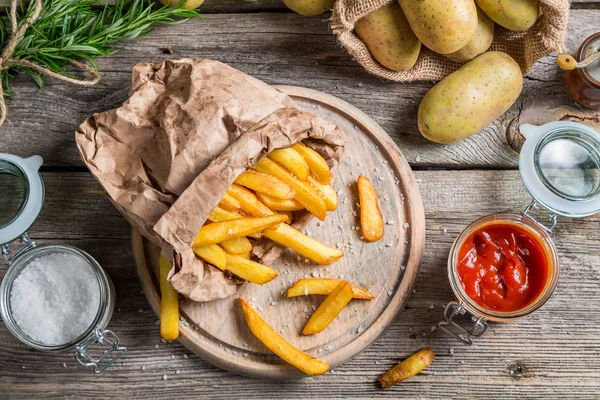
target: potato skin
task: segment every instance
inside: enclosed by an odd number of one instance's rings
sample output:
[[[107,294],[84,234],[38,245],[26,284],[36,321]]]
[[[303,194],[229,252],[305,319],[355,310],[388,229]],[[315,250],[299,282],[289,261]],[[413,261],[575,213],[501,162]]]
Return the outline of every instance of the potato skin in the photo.
[[[366,46],[370,53],[379,63],[388,68],[395,71],[402,71],[407,70],[413,67],[418,57],[421,47],[421,43],[413,32],[399,4],[395,3],[390,4],[372,12],[356,22],[355,29],[356,33]]]
[[[477,28],[477,11],[473,0],[398,0],[411,27],[415,34],[424,45],[433,51],[442,54],[448,54],[457,51],[468,43]]]
[[[421,102],[418,112],[418,128],[422,135],[430,141],[445,144],[457,142],[477,133],[505,112],[517,99],[522,89],[523,82],[522,73],[518,64],[506,53],[494,51],[483,53],[467,63],[463,67],[446,77],[429,90]]]
[[[475,0],[477,4],[493,21],[507,29],[515,31],[522,31],[531,27],[536,21],[539,15],[539,0]]]
[[[494,29],[494,22],[479,8],[477,8],[478,24],[477,30],[468,43],[459,50],[453,53],[444,55],[451,60],[459,62],[465,62],[488,50],[493,41]]]
[[[288,8],[297,13],[304,16],[313,16],[318,15],[331,10],[333,8],[335,0],[283,0],[284,3]]]

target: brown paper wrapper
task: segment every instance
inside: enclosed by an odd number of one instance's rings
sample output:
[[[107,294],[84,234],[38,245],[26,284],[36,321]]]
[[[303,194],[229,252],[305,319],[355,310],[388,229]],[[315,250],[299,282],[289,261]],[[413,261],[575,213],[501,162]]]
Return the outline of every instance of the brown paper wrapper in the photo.
[[[174,268],[168,276],[177,291],[195,301],[208,301],[229,296],[235,293],[238,283],[226,274],[196,258],[190,246],[196,234],[234,179],[274,149],[287,147],[304,140],[323,155],[332,169],[337,168],[343,149],[343,137],[335,125],[312,114],[298,109],[291,98],[269,85],[221,63],[206,59],[183,59],[156,64],[144,63],[134,66],[129,97],[119,108],[96,114],[84,122],[76,133],[76,141],[83,160],[108,194],[112,202],[128,221],[146,237],[161,247],[163,254],[175,249]],[[267,242],[256,246],[262,263],[270,263],[281,254],[282,249]],[[293,225],[303,227],[309,219],[306,215]]]

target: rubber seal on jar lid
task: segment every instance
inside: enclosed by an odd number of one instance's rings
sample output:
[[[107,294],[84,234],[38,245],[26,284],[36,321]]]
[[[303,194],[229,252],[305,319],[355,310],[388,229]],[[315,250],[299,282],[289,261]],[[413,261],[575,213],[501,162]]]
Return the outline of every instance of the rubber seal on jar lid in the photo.
[[[595,214],[600,211],[600,134],[587,126],[578,123],[565,121],[558,121],[539,126],[525,124],[520,126],[520,132],[526,139],[521,151],[519,161],[519,168],[522,179],[527,189],[536,201],[554,213],[570,217],[583,217]]]
[[[0,153],[0,178],[8,176],[19,179],[22,186],[22,200],[12,216],[11,214],[4,223],[0,222],[0,245],[7,244],[18,238],[28,230],[38,217],[41,211],[44,199],[44,188],[42,179],[39,173],[39,169],[43,162],[43,158],[37,155],[25,159],[11,154]],[[4,188],[1,193],[2,198],[6,201],[11,198],[20,195],[9,188]]]

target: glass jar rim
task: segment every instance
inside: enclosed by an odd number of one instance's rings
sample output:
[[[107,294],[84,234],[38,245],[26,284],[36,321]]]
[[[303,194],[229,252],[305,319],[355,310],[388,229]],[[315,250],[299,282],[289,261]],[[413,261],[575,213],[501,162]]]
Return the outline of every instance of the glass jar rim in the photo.
[[[482,317],[486,320],[498,322],[506,322],[524,317],[534,312],[544,305],[551,296],[557,285],[560,269],[557,251],[549,233],[539,224],[532,219],[521,214],[499,213],[485,216],[474,221],[466,228],[461,233],[454,242],[451,248],[448,260],[448,276],[452,290],[457,299],[462,303],[467,310],[477,317]],[[547,258],[547,262],[552,271],[552,276],[547,277],[546,285],[533,302],[521,309],[509,312],[500,312],[484,308],[475,302],[464,290],[457,271],[458,252],[465,239],[475,230],[486,225],[490,225],[495,223],[504,223],[515,224],[525,229],[540,238],[540,242],[544,244],[546,248],[544,252]]]
[[[60,351],[69,349],[74,347],[91,336],[96,328],[102,320],[107,310],[107,306],[110,289],[110,284],[105,272],[96,260],[87,253],[75,247],[67,245],[51,244],[37,246],[18,257],[9,268],[0,286],[0,313],[5,324],[11,333],[22,342],[32,348],[43,351]],[[50,345],[39,342],[33,339],[23,332],[14,319],[10,302],[11,289],[14,281],[29,264],[31,260],[46,254],[57,253],[65,253],[65,252],[73,254],[84,259],[93,271],[98,283],[100,302],[95,316],[89,327],[80,335],[72,341],[57,345]]]

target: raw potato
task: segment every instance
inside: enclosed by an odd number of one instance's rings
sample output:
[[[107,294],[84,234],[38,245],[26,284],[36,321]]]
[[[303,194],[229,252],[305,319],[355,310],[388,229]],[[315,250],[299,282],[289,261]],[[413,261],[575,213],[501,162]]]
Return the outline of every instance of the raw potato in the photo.
[[[171,284],[168,280],[168,275],[171,269],[171,266],[168,260],[161,254],[159,258],[160,292],[161,290],[160,319],[160,333],[162,338],[166,340],[174,340],[178,338],[179,334],[179,301],[178,294]]]
[[[263,231],[263,235],[275,242],[292,249],[304,256],[319,264],[330,264],[337,260],[343,256],[343,252],[336,248],[330,248],[317,240],[306,235],[294,228],[282,222],[277,229],[268,229]]]
[[[261,285],[269,282],[278,276],[278,272],[275,270],[241,256],[229,254],[226,254],[226,260],[227,270],[239,277],[250,282]]]
[[[182,8],[185,9],[193,9],[198,7],[203,4],[205,0],[187,0],[185,4],[184,4]],[[179,0],[161,0],[161,4],[168,6],[175,6],[178,2],[179,4]]]
[[[429,366],[436,356],[430,348],[424,348],[408,358],[382,375],[379,379],[379,381],[383,389],[385,389],[416,375]]]
[[[382,65],[394,71],[404,71],[413,67],[418,57],[421,47],[421,43],[412,30],[399,4],[394,2],[374,11],[357,21],[355,27],[356,33],[368,49],[370,54]]]
[[[214,222],[203,226],[195,237],[191,247],[205,246],[218,243],[231,238],[247,236],[252,233],[262,231],[267,228],[275,226],[287,219],[285,215],[276,214],[275,215],[259,218],[247,218],[245,217],[237,219],[219,222]]]
[[[477,13],[475,3],[471,0],[448,0],[444,1],[434,0],[398,0],[412,29],[419,40],[427,47],[433,51],[442,54],[448,54],[459,50],[467,44],[477,29]]]
[[[333,177],[326,160],[315,150],[307,146],[304,143],[300,142],[292,147],[303,156],[307,163],[311,172],[322,184],[329,185]]]
[[[368,178],[359,175],[357,182],[360,205],[360,214],[361,228],[364,238],[371,242],[376,241],[382,238],[384,234],[384,221],[379,206],[377,193]]]
[[[321,14],[330,10],[333,8],[335,0],[283,0],[284,3],[288,8],[297,13],[304,16],[313,16]]]
[[[307,295],[329,295],[342,280],[330,278],[304,278],[295,282],[292,287],[289,288],[285,295],[287,297],[295,297]],[[373,300],[375,297],[365,289],[350,282],[347,282],[350,286],[352,290],[354,299],[358,299]]]
[[[295,196],[295,192],[293,188],[287,184],[272,176],[273,175],[264,174],[254,170],[247,170],[236,178],[235,183],[250,189],[258,193],[264,193],[280,199],[293,199]]]
[[[459,50],[453,53],[444,55],[451,60],[459,62],[465,62],[488,50],[492,43],[494,32],[494,23],[481,9],[477,7],[478,25],[477,29],[475,33],[467,44]]]
[[[419,107],[418,114],[418,128],[422,135],[431,141],[444,144],[457,142],[478,132],[504,113],[517,99],[522,89],[523,82],[522,73],[517,63],[506,53],[494,51],[483,53],[467,63],[463,67],[446,77],[434,86],[424,97]]]
[[[296,193],[296,200],[301,204],[316,217],[322,221],[324,221],[327,213],[327,208],[325,202],[319,195],[315,189],[310,186],[307,182],[302,181],[295,177],[285,168],[268,157],[266,157],[262,160],[254,167],[261,172],[270,174],[287,183],[295,189]]]
[[[226,270],[226,254],[224,250],[216,244],[205,246],[201,246],[193,248],[194,253],[202,259],[207,262],[213,265],[222,270]]]
[[[272,210],[277,211],[296,211],[303,210],[304,206],[295,200],[288,200],[278,199],[274,197],[260,193],[256,194],[260,201]]]
[[[477,4],[493,21],[510,30],[517,31],[522,31],[530,28],[536,21],[539,15],[539,0],[474,0]]]
[[[322,332],[339,314],[352,299],[353,297],[353,292],[350,286],[347,282],[343,281],[342,280],[311,316],[303,329],[302,334],[305,335],[309,335]]]
[[[303,352],[292,345],[282,337],[262,319],[262,318],[248,303],[239,297],[239,302],[242,308],[247,323],[249,328],[255,337],[274,353],[285,361],[309,375],[317,375],[325,373],[329,368],[328,364]]]

